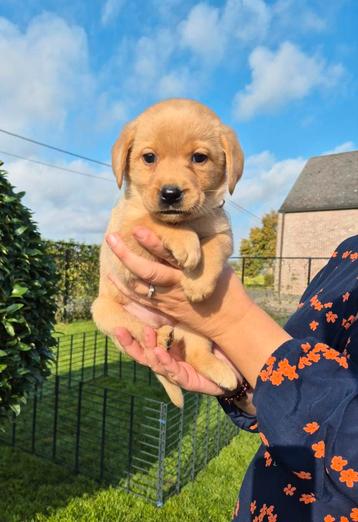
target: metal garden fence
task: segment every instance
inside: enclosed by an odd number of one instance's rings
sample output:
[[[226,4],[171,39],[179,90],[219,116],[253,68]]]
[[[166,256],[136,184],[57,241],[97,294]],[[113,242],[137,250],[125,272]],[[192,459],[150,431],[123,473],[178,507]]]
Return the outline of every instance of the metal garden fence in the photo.
[[[181,410],[175,407],[165,398],[161,387],[149,370],[122,356],[118,358],[118,351],[108,339],[97,332],[63,337],[59,338],[53,375],[45,384],[34,391],[20,415],[5,433],[0,433],[1,440],[15,447],[53,461],[74,471],[117,486],[160,506],[172,495],[179,492],[184,485],[195,478],[196,474],[239,432],[224,413],[214,398],[185,393],[185,407]]]
[[[286,306],[287,302],[295,303],[311,280],[326,262],[327,258],[299,257],[257,257],[239,256],[232,257],[230,261],[246,286],[261,298],[263,292],[275,303],[275,307],[292,308],[292,306]],[[86,245],[73,242],[48,242],[49,253],[54,257],[60,277],[61,294],[58,300],[57,320],[66,322],[78,319],[85,319],[90,318],[90,306],[97,294],[99,268],[98,264],[99,252],[99,245]]]

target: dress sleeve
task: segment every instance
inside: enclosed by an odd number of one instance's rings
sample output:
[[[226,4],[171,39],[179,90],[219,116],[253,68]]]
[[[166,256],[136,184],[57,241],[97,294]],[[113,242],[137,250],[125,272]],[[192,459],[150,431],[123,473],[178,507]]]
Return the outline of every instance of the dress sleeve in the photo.
[[[259,375],[253,401],[257,410],[258,429],[262,440],[274,460],[303,480],[314,481],[314,489],[318,494],[322,493],[325,481],[329,477],[339,490],[356,502],[358,497],[358,366],[349,353],[355,353],[358,347],[358,321],[352,325],[346,348],[342,353],[312,337],[289,340],[279,347],[268,360]]]
[[[257,424],[257,420],[256,416],[250,415],[242,410],[230,405],[218,398],[219,403],[227,415],[229,416],[233,423],[241,429],[254,433],[258,433]]]

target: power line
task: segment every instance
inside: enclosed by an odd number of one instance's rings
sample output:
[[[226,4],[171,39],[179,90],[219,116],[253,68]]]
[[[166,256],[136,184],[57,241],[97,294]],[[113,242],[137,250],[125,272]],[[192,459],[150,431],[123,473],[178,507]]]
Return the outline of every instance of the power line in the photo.
[[[0,132],[19,139],[44,147],[53,150],[97,164],[111,168],[113,167],[110,164],[94,159],[72,152],[29,138],[0,128]],[[5,152],[6,151],[0,151],[1,153],[38,164],[52,168],[56,168],[56,169],[69,172],[74,173],[88,177],[91,177],[107,181],[113,181],[108,179],[93,175],[88,174],[47,163],[34,160],[13,154]],[[257,219],[261,222],[261,218],[249,210],[240,205],[233,201],[229,200],[228,203],[235,209],[248,214]]]
[[[52,168],[67,172],[73,173],[75,174],[84,176],[101,180],[102,181],[107,181],[113,183],[114,183],[114,180],[86,173],[81,172],[76,170],[70,169],[52,164],[28,158],[18,155],[0,150],[0,154],[4,154],[15,158],[27,161],[33,163]]]
[[[228,203],[234,208],[239,211],[244,212],[259,220],[261,223],[261,218],[249,210],[240,205],[233,201],[229,200],[228,199]]]
[[[86,157],[76,153],[72,152],[35,140],[0,128],[0,132],[19,139],[41,146],[50,149],[85,160],[94,163],[111,168],[112,168],[110,164],[94,159]]]

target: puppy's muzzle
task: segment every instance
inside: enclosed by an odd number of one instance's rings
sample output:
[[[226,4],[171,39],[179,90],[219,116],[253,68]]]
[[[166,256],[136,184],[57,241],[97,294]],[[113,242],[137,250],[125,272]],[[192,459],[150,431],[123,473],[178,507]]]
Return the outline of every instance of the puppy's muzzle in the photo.
[[[178,186],[174,185],[165,185],[160,189],[159,197],[160,205],[165,207],[168,206],[180,203],[183,198],[183,192]]]

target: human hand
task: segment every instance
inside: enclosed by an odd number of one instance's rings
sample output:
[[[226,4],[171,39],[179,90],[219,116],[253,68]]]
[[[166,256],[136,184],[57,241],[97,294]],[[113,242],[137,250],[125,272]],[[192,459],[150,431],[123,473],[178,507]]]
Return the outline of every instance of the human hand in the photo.
[[[216,384],[203,376],[188,363],[184,361],[181,351],[174,346],[168,351],[156,346],[156,332],[151,328],[146,326],[144,332],[144,341],[143,345],[139,344],[131,335],[127,329],[121,327],[116,330],[116,336],[124,351],[132,358],[141,364],[150,367],[154,372],[164,376],[172,382],[189,391],[199,392],[211,395],[221,395],[226,392]],[[226,361],[231,367],[237,375],[239,382],[242,377],[220,350],[217,347],[214,352],[217,357]]]
[[[140,244],[166,264],[146,260],[130,251],[118,234],[112,234],[106,238],[113,251],[130,271],[138,278],[129,289],[112,274],[108,274],[111,280],[123,294],[127,296],[131,301],[143,306],[171,316],[175,320],[187,325],[194,330],[215,341],[227,330],[228,326],[233,320],[238,322],[245,314],[252,302],[230,266],[225,266],[212,295],[201,303],[192,303],[188,301],[181,286],[182,271],[174,266],[175,262],[170,253],[165,249],[157,236],[149,230],[137,227],[134,231],[134,236]],[[149,299],[148,294],[149,283],[153,285],[155,289],[154,295]]]
[[[141,346],[124,327],[116,329],[116,336],[124,351],[133,359],[140,364],[150,367],[154,372],[164,376],[169,380],[187,391],[202,393],[215,396],[219,396],[225,393],[225,390],[221,388],[215,383],[203,376],[188,363],[183,360],[181,351],[177,350],[174,345],[170,352],[156,346],[156,333],[151,327],[145,327],[144,336],[144,342]],[[246,396],[236,405],[242,410],[251,415],[255,415],[256,410],[252,403],[253,391],[249,390]],[[238,382],[238,386],[242,381],[242,376],[238,370],[233,366],[231,362],[222,352],[219,347],[214,346],[213,351],[214,355],[220,359],[224,360],[233,370],[237,376]]]
[[[173,260],[170,254],[163,246],[160,240],[150,230],[137,227],[134,231],[134,236],[140,244],[166,264],[146,260],[130,251],[118,234],[108,235],[107,240],[113,251],[125,266],[138,278],[130,290],[111,275],[112,282],[132,301],[144,307],[166,314],[215,342],[245,377],[254,389],[260,371],[271,354],[286,341],[292,337],[262,309],[250,299],[239,279],[228,265],[224,267],[213,294],[202,302],[190,303],[186,297],[181,286],[182,272],[173,266]],[[154,285],[154,295],[148,296],[149,285]]]

